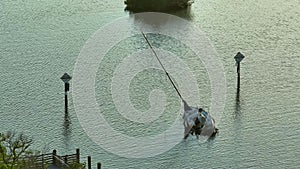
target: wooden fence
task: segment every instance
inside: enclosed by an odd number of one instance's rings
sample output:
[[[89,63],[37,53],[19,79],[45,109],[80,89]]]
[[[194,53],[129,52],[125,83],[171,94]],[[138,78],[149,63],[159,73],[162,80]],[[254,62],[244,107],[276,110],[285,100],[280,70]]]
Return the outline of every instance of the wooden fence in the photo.
[[[52,157],[53,155],[52,164],[53,164],[61,168],[66,168],[73,164],[74,163],[79,163],[80,161],[80,150],[78,149],[76,149],[76,153],[74,154],[61,156],[57,155],[57,154],[56,150],[53,150]]]
[[[30,168],[41,169],[47,169],[49,165],[54,165],[62,169],[69,168],[70,168],[71,165],[75,163],[80,163],[80,150],[78,149],[76,149],[76,153],[74,154],[67,155],[61,156],[58,155],[56,150],[52,150],[54,151],[51,153],[34,156],[32,156],[24,157],[24,160],[30,163]],[[91,158],[92,157],[88,156],[87,161],[87,169],[91,169]],[[101,169],[101,162],[97,163],[97,169]]]
[[[28,157],[25,158],[27,162],[30,162],[32,169],[33,167],[35,168],[42,169],[46,168],[49,164],[52,164],[53,158],[53,157],[52,153],[48,153],[50,154],[44,154],[36,156],[32,156]]]
[[[67,168],[75,162],[80,163],[80,150],[78,149],[76,149],[76,153],[74,154],[61,156],[57,155],[57,151],[55,150],[51,153],[34,156],[33,156],[24,157],[24,160],[31,164],[31,168],[46,169],[50,165],[55,165],[60,168],[62,169]]]

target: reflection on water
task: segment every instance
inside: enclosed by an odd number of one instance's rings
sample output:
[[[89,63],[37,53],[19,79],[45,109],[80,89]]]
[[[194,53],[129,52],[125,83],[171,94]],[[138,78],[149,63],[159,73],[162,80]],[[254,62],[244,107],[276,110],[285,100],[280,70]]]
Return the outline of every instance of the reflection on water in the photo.
[[[168,13],[174,15],[175,15],[179,17],[183,18],[187,20],[192,20],[193,18],[193,12],[191,8],[189,6],[188,8],[175,11]]]
[[[63,141],[66,149],[69,149],[70,145],[70,141],[72,132],[71,120],[68,113],[66,115],[65,113],[63,124],[63,131],[62,133],[63,137]]]
[[[240,115],[241,117],[241,112],[240,97],[240,92],[237,91],[236,93],[235,106],[235,118],[239,118]]]
[[[163,13],[174,15],[182,18],[188,20],[192,20],[193,18],[193,13],[191,8],[190,7],[186,7],[188,8],[175,10],[163,11]],[[133,11],[128,11],[130,15],[130,16],[134,16],[134,17],[136,16],[132,14],[134,14],[144,12],[155,12],[153,11],[137,11],[139,12]],[[161,18],[152,18],[152,20],[158,20]]]

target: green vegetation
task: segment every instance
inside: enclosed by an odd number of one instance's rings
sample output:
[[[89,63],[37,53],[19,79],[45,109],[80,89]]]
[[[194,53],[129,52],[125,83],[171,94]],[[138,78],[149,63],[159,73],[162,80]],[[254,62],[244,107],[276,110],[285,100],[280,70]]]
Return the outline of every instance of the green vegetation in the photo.
[[[79,163],[74,163],[72,164],[68,167],[65,169],[85,169],[85,164]]]
[[[188,0],[125,0],[124,3],[126,4],[126,8],[124,9],[135,12],[144,11],[167,11],[171,10],[184,9],[191,5],[191,3],[194,1]]]
[[[16,135],[16,133],[10,131],[4,134],[0,133],[0,169],[18,169],[27,164],[23,157],[30,155],[33,155],[34,151],[29,150],[29,146],[32,144],[32,140],[28,137],[21,133],[21,134]]]
[[[10,131],[4,134],[0,133],[0,169],[30,169],[34,168],[36,169],[43,168],[43,166],[38,166],[37,161],[37,155],[40,153],[37,151],[33,151],[29,149],[33,141],[32,139],[26,136],[22,133],[21,134],[17,134],[14,132]],[[85,164],[75,162],[68,167],[65,169],[85,169]]]

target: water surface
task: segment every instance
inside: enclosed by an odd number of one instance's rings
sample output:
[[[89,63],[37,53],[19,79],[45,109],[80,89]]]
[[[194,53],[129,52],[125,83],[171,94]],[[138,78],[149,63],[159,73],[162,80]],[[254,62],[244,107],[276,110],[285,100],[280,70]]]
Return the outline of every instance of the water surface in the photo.
[[[63,84],[59,78],[64,72],[72,73],[77,58],[82,47],[86,41],[96,30],[118,18],[130,15],[123,11],[124,6],[122,1],[71,1],[61,2],[56,0],[52,1],[14,1],[2,0],[0,4],[0,98],[0,131],[14,130],[22,132],[33,137],[35,141],[32,148],[44,151],[57,149],[60,154],[71,153],[75,152],[75,148],[80,148],[82,153],[82,161],[86,155],[91,155],[94,163],[101,161],[104,168],[271,168],[297,168],[300,164],[298,158],[300,154],[300,131],[299,120],[300,105],[299,101],[300,95],[299,79],[300,65],[300,2],[296,0],[283,1],[279,0],[249,1],[218,0],[214,1],[197,0],[193,5],[188,16],[190,21],[204,31],[211,40],[219,55],[219,59],[223,62],[227,81],[227,94],[226,107],[222,115],[221,121],[218,125],[220,132],[217,138],[212,142],[205,143],[192,139],[180,143],[168,152],[154,157],[142,159],[127,159],[110,153],[104,150],[91,141],[84,132],[77,119],[72,104],[72,95],[70,95],[70,124],[64,123],[64,99]],[[133,82],[136,87],[129,89],[135,93],[131,95],[137,109],[143,110],[149,108],[148,101],[138,99],[148,95],[150,91],[137,92],[147,88],[152,79],[152,87],[164,89],[170,98],[170,112],[177,108],[179,103],[162,72],[148,70],[141,73]],[[240,102],[236,104],[236,69],[233,58],[239,50],[246,56],[241,65],[241,85]],[[118,64],[119,50],[113,49],[107,55],[108,68],[113,68],[114,64]],[[203,92],[203,105],[209,105],[209,98],[210,92],[204,89],[209,88],[209,82],[199,79],[199,85],[204,86]],[[104,73],[98,72],[97,87],[105,86],[107,81],[101,84],[101,80],[108,80],[112,77],[109,72]],[[112,104],[103,107],[113,125],[118,123],[113,120],[114,115]],[[99,102],[104,101],[110,95],[105,91],[97,90],[96,96]],[[133,134],[137,127],[126,124],[124,131],[120,126],[120,131]],[[143,127],[151,135],[156,133],[155,125],[150,128]],[[126,48],[131,50],[137,46],[133,43],[124,43]],[[146,76],[149,76],[149,83],[140,83]],[[156,122],[168,127],[168,123],[161,120]],[[203,71],[203,79],[208,78]],[[194,59],[186,56],[185,60]],[[147,47],[141,44],[140,49]]]

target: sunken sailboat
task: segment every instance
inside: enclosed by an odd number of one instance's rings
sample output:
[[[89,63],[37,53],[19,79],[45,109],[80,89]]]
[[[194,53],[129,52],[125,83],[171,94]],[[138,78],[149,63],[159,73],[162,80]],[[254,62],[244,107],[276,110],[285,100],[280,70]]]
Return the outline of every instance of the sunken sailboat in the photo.
[[[183,98],[181,94],[171,78],[157,55],[151,44],[144,33],[142,31],[142,34],[147,43],[153,52],[156,58],[173,86],[181,100],[182,100],[184,108],[183,115],[184,135],[183,139],[185,139],[190,135],[196,135],[197,139],[200,136],[206,136],[210,138],[215,137],[215,136],[218,132],[218,130],[215,126],[215,121],[213,117],[207,112],[204,109],[190,106],[187,103]]]
[[[200,108],[192,107],[187,104],[185,100],[182,100],[184,105],[184,109],[183,118],[184,122],[183,123],[185,129],[184,132],[184,139],[185,139],[190,135],[194,135],[198,138],[201,134],[201,136],[213,137],[217,134],[218,130],[215,126],[215,121],[213,117],[207,112],[204,109]]]

